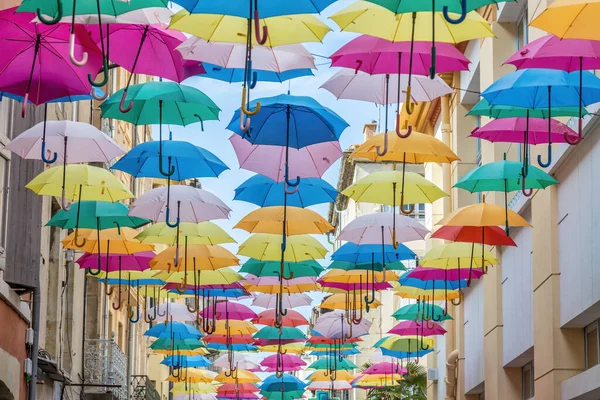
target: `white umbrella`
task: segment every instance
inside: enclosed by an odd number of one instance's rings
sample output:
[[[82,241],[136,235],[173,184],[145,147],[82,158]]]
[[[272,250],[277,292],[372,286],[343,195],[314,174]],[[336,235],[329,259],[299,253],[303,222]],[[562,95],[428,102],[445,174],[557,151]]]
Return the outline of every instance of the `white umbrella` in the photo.
[[[307,388],[309,390],[331,390],[332,388],[335,390],[348,390],[353,389],[352,385],[349,382],[341,380],[336,380],[334,381],[315,381],[310,383]]]
[[[282,301],[284,309],[293,309],[297,307],[308,306],[312,305],[312,298],[304,293],[292,294],[286,294],[284,293]],[[277,307],[277,294],[256,294],[251,305],[254,306],[269,309]]]
[[[239,369],[251,371],[258,372],[262,371],[260,364],[257,363],[249,359],[246,355],[239,353],[233,352],[233,363]],[[230,369],[229,354],[223,354],[214,361],[213,364],[214,366],[226,369]]]
[[[168,318],[169,320],[181,322],[192,321],[196,321],[196,317],[195,313],[189,312],[185,304],[173,303],[164,303],[154,307],[150,308],[147,312],[147,316],[151,318],[153,317],[156,309],[156,322],[163,321]]]
[[[348,324],[347,320],[345,316],[345,311],[341,310],[334,310],[334,311],[321,315],[316,321],[312,329],[312,331],[317,333],[323,337],[331,339],[340,339],[355,338],[360,336],[367,335],[372,324],[372,322],[364,318],[358,325]]]
[[[364,244],[381,244],[383,239],[384,244],[393,244],[393,238],[398,242],[405,242],[419,240],[424,240],[429,231],[427,228],[415,219],[403,215],[386,212],[380,212],[361,216],[353,220],[344,227],[338,236],[338,240],[351,242],[359,245]],[[383,238],[382,237],[382,227],[383,229]],[[395,227],[395,236],[393,233]]]

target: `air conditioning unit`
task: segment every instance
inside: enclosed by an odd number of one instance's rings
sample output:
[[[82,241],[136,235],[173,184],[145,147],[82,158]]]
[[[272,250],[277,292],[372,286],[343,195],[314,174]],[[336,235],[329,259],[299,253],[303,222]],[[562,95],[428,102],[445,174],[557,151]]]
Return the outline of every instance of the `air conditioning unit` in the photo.
[[[427,374],[428,380],[436,382],[437,380],[438,382],[438,369],[436,368],[429,368]]]

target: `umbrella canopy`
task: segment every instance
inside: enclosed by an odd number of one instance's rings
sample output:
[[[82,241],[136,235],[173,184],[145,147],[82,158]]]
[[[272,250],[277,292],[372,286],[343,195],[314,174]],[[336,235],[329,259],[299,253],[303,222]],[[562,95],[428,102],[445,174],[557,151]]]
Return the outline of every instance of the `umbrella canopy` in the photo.
[[[462,299],[462,295],[459,290],[450,290],[446,291],[443,287],[438,291],[434,291],[431,289],[423,289],[415,287],[399,285],[393,289],[395,295],[407,299],[417,299],[419,300],[426,299],[430,301],[435,301],[442,300],[444,301]],[[469,273],[467,270],[464,270],[464,276],[467,277]],[[462,288],[467,288],[466,282]],[[426,306],[430,308],[430,305]]]
[[[237,370],[237,377],[235,378],[231,376],[226,376],[223,371],[219,373],[215,379],[216,381],[224,383],[256,383],[261,382],[261,379],[255,374],[249,371],[245,370]]]
[[[162,365],[172,366],[178,368],[189,368],[208,367],[214,365],[204,356],[200,355],[194,356],[190,356],[179,355],[175,356],[168,356],[163,360],[161,362]]]
[[[299,356],[288,354],[281,355],[272,355],[265,358],[261,363],[262,366],[265,367],[265,372],[277,372],[277,366],[280,362],[283,370],[284,371],[296,371],[303,370],[306,364]],[[280,361],[278,361],[278,357],[280,357]]]
[[[306,306],[310,306],[312,302],[312,298],[305,293],[291,294],[284,293],[282,299],[283,305],[287,310],[292,309],[298,307]],[[275,308],[277,305],[277,295],[269,294],[262,294],[260,293],[255,295],[251,306],[266,308],[267,309]]]
[[[212,270],[239,265],[239,259],[227,249],[217,245],[188,244],[187,250],[181,245],[179,253],[174,245],[164,250],[154,257],[150,263],[150,267],[154,270],[160,270],[177,271],[182,269],[185,264],[190,265],[195,265],[197,270]],[[174,260],[178,253],[180,257],[175,267]],[[184,257],[187,253],[187,258]]]
[[[80,229],[78,236],[86,239],[84,246],[78,246],[75,242],[75,231],[65,238],[61,242],[65,248],[71,248],[79,251],[83,251],[89,253],[104,253],[108,252],[118,254],[133,254],[143,252],[149,252],[155,249],[152,244],[142,243],[135,239],[138,232],[131,228],[117,228],[105,229],[102,233],[102,239],[98,240],[96,230],[88,229]]]
[[[306,335],[301,331],[297,328],[288,326],[286,326],[279,328],[269,326],[265,326],[258,331],[254,336],[255,339],[276,340],[306,340]]]
[[[262,207],[279,206],[283,205],[284,189],[284,183],[280,182],[279,183],[268,177],[257,174],[247,180],[235,189],[235,195],[234,200],[245,201]],[[288,206],[295,207],[306,207],[318,204],[333,202],[338,194],[337,190],[324,180],[317,178],[309,178],[301,180],[296,192],[292,194],[288,194],[286,201]]]
[[[338,240],[346,241],[358,244],[394,244],[392,223],[395,218],[396,235],[394,239],[400,242],[406,242],[416,240],[424,240],[429,231],[419,222],[413,218],[402,215],[381,212],[364,215],[354,219],[343,228],[338,236]]]
[[[280,233],[282,230],[282,226],[285,222],[284,232],[291,236],[305,234],[321,234],[334,231],[335,229],[332,225],[319,214],[309,209],[294,207],[289,207],[274,206],[270,207],[264,207],[251,212],[239,221],[233,228],[242,229],[250,233],[262,233],[269,234]]]
[[[306,379],[315,382],[330,382],[329,373],[328,375],[327,371],[318,370],[309,375]],[[344,381],[349,382],[354,378],[352,374],[346,370],[342,370],[336,373],[336,380]]]
[[[421,351],[425,345],[426,346],[432,348],[434,344],[434,340],[430,338],[402,337],[392,336],[381,338],[373,347],[378,347],[384,350],[389,350],[399,352],[414,352]],[[384,356],[387,353],[383,352]]]
[[[258,233],[251,236],[239,246],[238,254],[264,261],[274,261],[281,260],[281,245],[283,241],[282,235],[272,234],[264,234]],[[298,262],[310,260],[323,259],[328,251],[318,240],[309,235],[295,235],[287,238],[287,247],[284,260],[286,262]]]
[[[230,83],[245,82],[246,70],[243,68],[225,68],[207,63],[203,63],[204,68],[206,68],[206,73],[196,76],[200,78],[208,78]],[[255,75],[257,82],[277,82],[281,83],[291,79],[307,76],[314,76],[312,70],[308,69],[297,69],[280,72],[264,71],[253,69],[252,74],[253,80]]]
[[[198,338],[203,336],[201,332],[197,329],[191,325],[179,322],[170,322],[168,325],[158,324],[152,327],[145,332],[144,336],[156,337],[160,337],[164,334],[169,335],[176,335],[180,338]]]
[[[432,287],[445,289],[446,287],[450,289],[457,287],[454,281],[463,280],[468,278],[468,275],[461,269],[454,270],[431,268],[426,268],[418,267],[401,276],[400,283],[405,286],[411,286],[421,288],[428,288],[429,286],[420,284],[414,280],[429,281],[434,282]],[[471,271],[472,278],[477,279],[481,278],[483,275],[483,271],[479,269],[476,269]],[[441,281],[441,286],[437,285],[436,281]],[[444,285],[445,281],[449,282],[447,286]],[[462,283],[460,287],[464,287]]]
[[[393,327],[388,333],[402,336],[407,335],[433,336],[438,335],[444,335],[446,332],[446,330],[438,324],[434,322],[430,322],[428,327],[424,321],[419,322],[411,321],[402,321]]]
[[[281,267],[281,262],[277,261],[262,261],[251,258],[243,265],[239,272],[242,273],[247,273],[259,277],[264,277],[269,276],[274,277],[280,275]],[[315,277],[321,274],[325,269],[317,262],[313,260],[308,260],[297,263],[284,262],[284,275],[289,276],[293,275],[295,278],[306,277]]]
[[[488,251],[481,246],[476,244],[464,243],[457,242],[436,246],[426,253],[420,260],[420,265],[425,268],[452,269],[470,268],[471,265],[476,268],[481,268],[485,266],[498,264],[498,260]],[[477,257],[473,257],[473,254],[483,254],[485,258]]]
[[[147,315],[156,315],[156,322],[165,321],[165,320],[183,322],[192,321],[196,321],[196,314],[189,311],[185,304],[173,303],[168,303],[166,304],[159,304],[156,306],[151,308],[147,311]]]
[[[548,118],[549,115],[556,117],[580,117],[580,108],[576,106],[566,107],[561,107],[553,106],[550,115],[547,108],[540,108],[532,109],[524,107],[509,106],[503,105],[491,105],[486,99],[481,99],[466,115],[485,116],[492,118],[507,118],[518,117],[543,118]],[[581,108],[581,115],[585,116],[589,114],[585,108]]]
[[[260,386],[261,391],[280,392],[287,392],[299,390],[304,390],[306,384],[296,377],[290,374],[284,373],[283,376],[279,377],[272,375],[266,378]]]
[[[414,42],[412,48],[412,69],[410,63],[410,57],[403,57],[400,62],[400,70],[398,53],[407,54],[411,52],[411,41],[395,42],[368,35],[361,35],[347,43],[330,56],[333,66],[362,71],[371,74],[406,74],[410,72],[416,75],[429,75],[431,64],[431,42]],[[456,47],[446,43],[438,43],[436,47],[436,69],[438,73],[467,70],[470,62]]]
[[[340,70],[319,87],[330,92],[338,99],[347,99],[364,101],[381,105],[392,104],[404,101],[404,98],[398,98],[398,92],[393,89],[390,93],[389,88],[397,88],[399,85],[401,93],[406,93],[409,85],[409,75],[400,75],[400,82],[398,82],[398,75],[372,75],[362,72],[356,73],[350,70]],[[433,80],[424,76],[416,76],[411,79],[412,84],[411,89],[411,99],[417,102],[430,102],[439,97],[452,93],[454,90],[437,75]]]
[[[289,309],[286,315],[282,317],[282,325],[285,327],[296,327],[300,326],[309,325],[309,321],[301,314],[293,309]],[[274,326],[276,322],[276,313],[274,309],[271,309],[260,312],[251,322],[260,325]]]
[[[255,145],[235,133],[229,139],[235,151],[240,167],[265,176],[277,182],[283,182],[285,178],[285,146]],[[288,167],[290,176],[297,176],[303,179],[308,178],[320,177],[343,155],[339,142],[333,141],[315,144],[299,149],[289,148]],[[288,195],[289,201],[294,197]]]
[[[419,304],[411,304],[404,306],[394,312],[392,315],[396,320],[422,320],[426,318],[429,318],[437,320],[451,320],[453,319],[449,314],[445,313],[443,308],[434,304],[429,306],[424,307]]]
[[[537,118],[515,117],[504,118],[492,120],[481,127],[475,128],[469,136],[493,142],[524,143],[525,142],[532,145],[548,143],[549,133],[548,128],[550,125],[550,136],[551,142],[558,143],[563,143],[567,141],[565,135],[569,137],[573,140],[577,139],[577,132],[573,130],[558,120]]]
[[[312,369],[321,370],[328,369],[329,366],[335,365],[337,370],[350,370],[358,368],[353,362],[345,358],[340,361],[339,359],[334,361],[332,357],[325,357],[319,359],[308,366],[307,369]]]
[[[369,270],[382,271],[384,266],[378,259],[377,261],[373,262],[356,263],[344,261],[333,261],[330,265],[329,263],[328,269],[337,269],[346,271],[357,270]],[[399,261],[394,261],[396,262],[386,263],[385,268],[387,270],[402,271],[407,270],[403,263]]]
[[[199,313],[202,318],[211,318],[216,317],[217,319],[238,320],[243,320],[256,318],[257,314],[248,307],[242,304],[227,301],[225,302],[218,302],[214,308],[211,306],[206,308]]]
[[[216,389],[214,385],[210,384],[202,383],[194,383],[190,384],[184,382],[174,383],[170,392],[174,394],[185,394],[186,398],[190,399],[187,396],[203,395],[204,394],[216,393]]]
[[[255,372],[259,372],[261,369],[259,364],[253,361],[244,354],[240,353],[234,353],[230,356],[233,357],[233,365],[237,365],[240,370],[247,370]],[[229,368],[230,364],[227,354],[223,354],[216,359],[213,364],[217,367],[224,368]],[[240,390],[243,390],[247,384],[242,384]],[[254,389],[254,387],[251,388]]]
[[[389,10],[396,14],[409,13],[421,11],[441,11],[445,10],[446,13],[457,13],[459,14],[467,12],[492,4],[497,4],[503,1],[493,0],[470,0],[467,2],[462,2],[459,0],[444,0],[437,3],[432,3],[426,0],[407,1],[405,0],[367,0],[370,2],[376,4]],[[512,2],[513,0],[506,0]]]
[[[231,269],[229,268],[224,268],[217,270],[209,270],[199,271],[196,273],[190,270],[189,275],[196,276],[197,280],[204,285],[223,285],[232,283],[242,281],[243,277]],[[193,280],[188,275],[188,271],[178,272],[171,272],[163,271],[156,274],[155,278],[160,279],[166,282],[187,282]]]
[[[258,11],[263,18],[299,14],[308,14],[319,13],[335,0],[300,0],[294,3],[282,3],[277,0],[263,0],[252,7],[254,0],[234,0],[227,3],[212,3],[199,0],[177,0],[175,3],[180,5],[193,14],[220,14],[236,16],[246,18],[253,18],[248,16],[248,9],[252,8]]]
[[[166,9],[168,2],[164,0],[145,0],[141,2],[130,3],[126,2],[124,3],[118,0],[99,0],[99,2],[88,2],[77,4],[66,2],[59,3],[62,10],[62,15],[66,17],[72,16],[74,12],[74,8],[76,5],[75,16],[97,15],[99,11],[97,7],[100,7],[103,16],[111,17],[116,17],[128,14],[146,8],[150,8],[152,12]],[[31,12],[35,12],[40,8],[40,14],[49,17],[53,17],[57,15],[58,11],[58,6],[56,1],[48,0],[24,0],[18,10],[19,13],[26,11]],[[76,24],[85,23],[91,23],[93,22],[80,20],[76,18]],[[115,19],[108,18],[106,21],[103,17],[104,23],[114,23]],[[67,22],[72,22],[69,17]]]
[[[87,253],[82,256],[76,261],[80,268],[94,269],[101,265],[101,270],[112,272],[122,270],[144,271],[150,268],[149,262],[155,255],[155,253],[150,251],[146,251],[127,255],[113,253],[104,255],[105,254],[95,254]]]
[[[178,374],[177,376],[171,375],[166,379],[169,382],[177,382],[200,383],[211,383],[216,375],[217,374],[210,371],[184,367]]]
[[[508,161],[504,160],[483,165],[472,170],[466,173],[454,186],[468,191],[472,193],[476,192],[491,191],[514,191],[521,190],[522,186],[522,163],[514,161]],[[529,166],[529,170],[526,182],[527,188],[542,189],[558,183],[554,178],[542,170],[533,166]]]
[[[509,236],[505,230],[497,226],[486,226],[482,227],[464,226],[441,226],[430,236],[433,238],[448,240],[455,242],[480,243],[492,246],[517,246],[513,239]]]
[[[103,201],[80,201],[72,204],[69,210],[59,210],[46,224],[46,226],[56,226],[63,229],[84,228],[102,230],[116,227],[114,226],[137,228],[151,222],[147,219],[128,215],[129,209],[125,204],[118,202],[114,203]]]
[[[330,270],[320,278],[319,282],[328,282],[348,284],[350,285],[362,283],[366,285],[369,281],[369,275],[374,276],[377,282],[381,282],[398,281],[398,276],[394,271],[377,272],[373,272],[358,270],[350,271],[334,270]]]
[[[392,245],[358,245],[349,242],[341,246],[332,254],[331,259],[335,261],[345,261],[355,263],[368,263],[373,261],[373,257],[378,260],[381,260],[383,256],[386,263],[390,263],[402,260],[410,260],[415,259],[416,255],[414,252],[407,247],[401,244],[400,244],[396,250]]]
[[[529,24],[532,26],[547,31],[563,39],[581,39],[600,40],[600,35],[596,31],[594,23],[600,12],[600,6],[596,1],[582,0],[557,0],[550,5]]]
[[[367,335],[372,324],[372,322],[364,318],[359,324],[348,324],[343,311],[334,310],[334,311],[321,315],[315,322],[311,331],[318,336],[322,336],[333,339],[341,339],[360,336]]]
[[[316,284],[316,278],[297,278],[286,280],[281,284],[280,279],[272,277],[261,278],[253,277],[247,274],[246,279],[245,286],[248,291],[253,292],[273,294],[281,292],[282,288],[284,293],[301,293],[315,290],[319,290]]]
[[[178,208],[180,219],[185,222],[191,222],[198,223],[215,219],[228,218],[231,210],[223,201],[209,191],[185,185],[177,185],[170,188],[169,199],[167,196],[168,189],[164,187],[155,188],[146,192],[135,200],[129,212],[129,215],[147,218],[157,222],[166,222],[166,209],[174,210]]]
[[[142,242],[161,244],[173,246],[178,245],[177,233],[188,245],[194,244],[213,245],[228,243],[235,243],[235,240],[216,224],[207,221],[196,224],[181,222],[177,228],[172,228],[161,222],[150,226],[138,234],[136,238]]]
[[[438,222],[437,225],[454,226],[501,226],[505,224],[506,219],[508,219],[508,225],[513,226],[530,227],[531,225],[521,216],[512,210],[508,210],[508,218],[506,218],[506,209],[494,204],[482,202],[460,208],[447,215]]]

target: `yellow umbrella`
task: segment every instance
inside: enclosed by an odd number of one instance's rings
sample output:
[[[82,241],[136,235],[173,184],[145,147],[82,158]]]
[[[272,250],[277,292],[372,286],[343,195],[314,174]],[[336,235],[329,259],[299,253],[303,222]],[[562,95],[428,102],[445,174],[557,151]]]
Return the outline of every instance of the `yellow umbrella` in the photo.
[[[215,378],[217,374],[211,371],[198,369],[194,368],[183,368],[179,375],[177,376],[170,375],[167,379],[167,381],[172,382],[177,382],[200,383],[211,383]]]
[[[188,275],[193,275],[194,286],[207,285],[228,285],[240,281],[244,279],[241,275],[229,268],[224,268],[213,271],[211,270],[198,271],[195,273],[192,271],[170,272],[164,271],[157,273],[154,277],[168,283],[181,282],[181,288],[178,288],[181,293],[187,290],[188,280],[189,282]]]
[[[352,295],[348,292],[343,293],[336,293],[325,298],[322,302],[319,307],[321,308],[333,310],[337,309],[342,310],[346,310],[349,304],[354,307],[358,306],[362,308],[366,308],[366,303],[361,301],[357,304],[352,300]],[[375,299],[373,303],[369,304],[369,308],[379,308],[382,304],[379,300]],[[357,292],[356,290],[351,292]],[[350,296],[350,299],[347,297]]]
[[[472,261],[476,268],[485,268],[485,267],[498,264],[498,260],[488,251],[478,244],[455,242],[434,247],[426,253],[424,257],[420,259],[420,266],[426,268],[451,269],[462,269],[471,268],[467,265]],[[484,255],[483,259],[473,256],[474,251],[480,252]]]
[[[211,384],[203,383],[194,383],[190,384],[183,382],[179,382],[174,384],[170,392],[174,394],[187,394],[191,395],[198,394],[205,394],[216,393],[217,391],[215,386]]]
[[[255,374],[251,372],[246,370],[241,369],[237,371],[237,376],[233,377],[232,375],[225,375],[225,371],[221,371],[216,377],[215,380],[222,383],[256,383],[261,382],[261,379]]]
[[[172,246],[161,252],[153,259],[149,263],[152,270],[156,270],[177,271],[182,269],[181,265],[186,262],[196,265],[197,270],[214,270],[226,267],[235,266],[239,266],[239,259],[227,249],[217,245],[188,245],[187,250],[187,256],[184,260],[181,256],[178,261],[178,267],[173,266],[177,251],[176,247]],[[179,255],[186,248],[179,247]]]
[[[452,300],[457,299],[461,297],[460,291],[456,290],[441,291],[436,291],[428,289],[422,289],[414,287],[401,285],[398,283],[394,283],[393,286],[394,286],[393,290],[394,294],[400,297],[408,299],[419,299],[422,301],[445,300]]]
[[[61,241],[65,249],[72,249],[89,253],[104,253],[131,254],[154,250],[154,245],[147,243],[140,243],[136,238],[139,232],[131,228],[123,227],[125,228],[114,228],[102,230],[102,239],[98,240],[97,236],[99,231],[92,229],[79,229],[78,236],[86,239],[86,243],[80,247],[75,244],[75,231]]]
[[[259,350],[262,352],[271,352],[275,353],[281,350],[283,352],[287,353],[300,354],[304,351],[305,347],[304,343],[290,343],[286,344],[282,344],[279,350],[279,345],[273,345],[259,346]]]
[[[529,25],[544,30],[563,39],[577,39],[600,40],[600,32],[597,28],[597,22],[600,17],[600,2],[597,0],[555,0],[538,16]]]
[[[182,10],[171,17],[169,29],[181,31],[212,42],[229,42],[246,44],[247,39],[248,19],[234,16],[213,14],[190,14],[186,10]],[[331,29],[315,16],[301,15],[282,16],[260,19],[260,26],[268,26],[268,36],[267,41],[264,45],[270,47],[308,42],[321,42],[324,37]],[[252,39],[254,45],[258,44],[254,35]]]
[[[320,278],[324,282],[340,283],[349,284],[360,284],[358,283],[366,284],[369,280],[369,275],[374,276],[377,282],[382,282],[397,281],[400,277],[393,271],[388,270],[384,271],[353,270],[347,271],[334,269],[327,271],[327,273]]]
[[[413,13],[395,14],[389,10],[370,2],[358,1],[329,17],[344,31],[360,33],[378,37],[394,42],[405,41],[411,37],[413,28]],[[450,24],[444,17],[442,12],[437,12],[433,15],[429,12],[417,12],[414,27],[414,41],[427,41],[432,40],[433,21],[435,21],[435,41],[455,44],[479,38],[494,37],[493,32],[488,22],[476,12],[468,12],[464,21],[459,24]]]
[[[315,382],[330,381],[329,372],[325,370],[317,370],[310,375],[307,380]],[[351,382],[354,378],[354,376],[346,370],[338,370],[336,373],[336,380]]]
[[[33,191],[39,195],[45,195],[58,197],[62,197],[62,207],[67,210],[66,200],[74,201],[85,200],[105,201],[114,202],[125,199],[134,198],[134,196],[125,186],[120,180],[109,171],[105,169],[82,164],[71,164],[66,166],[66,172],[64,166],[58,166],[50,168],[46,170],[31,180],[25,187]],[[63,174],[65,174],[65,185],[63,190]]]
[[[252,323],[242,320],[231,320],[227,321],[223,319],[224,320],[217,320],[215,325],[215,329],[213,334],[222,335],[251,335],[259,331]],[[227,332],[229,327],[229,333]]]
[[[303,293],[311,291],[315,291],[319,290],[319,286],[315,283],[294,283],[284,279],[281,283],[265,284],[256,284],[252,283],[244,282],[244,286],[247,291],[252,292],[270,294],[280,294],[283,290],[283,293],[292,294]]]
[[[281,261],[281,247],[283,240],[283,236],[276,234],[262,234],[258,233],[251,236],[239,246],[238,255],[240,255],[264,261]],[[317,240],[313,237],[309,235],[297,235],[287,238],[287,246],[284,258],[284,262],[297,262],[320,259],[324,259],[327,253],[327,249]]]
[[[334,231],[335,229],[331,224],[320,215],[313,210],[297,207],[290,207],[275,206],[271,207],[263,207],[248,214],[233,227],[253,233],[259,233],[278,234],[282,232],[284,219],[286,222],[286,226],[285,230],[287,235],[314,234],[322,234]]]
[[[205,355],[209,354],[209,351],[205,348],[196,348],[198,349],[188,350],[166,349],[154,349],[153,352],[157,354],[170,355],[181,355],[188,356]]]
[[[515,226],[524,227],[531,226],[526,220],[517,213],[511,210],[507,210],[503,207],[489,203],[483,202],[459,208],[439,221],[436,225],[453,226],[474,226],[478,227],[495,226],[502,226],[506,224],[508,219],[508,226]]]
[[[172,228],[163,222],[154,224],[145,229],[136,237],[139,241],[147,243],[166,244],[172,246],[177,246],[179,237],[183,237],[184,241],[189,245],[195,244],[212,245],[227,243],[235,243],[235,240],[217,225],[208,221],[198,223],[191,223],[181,222],[178,227]]]

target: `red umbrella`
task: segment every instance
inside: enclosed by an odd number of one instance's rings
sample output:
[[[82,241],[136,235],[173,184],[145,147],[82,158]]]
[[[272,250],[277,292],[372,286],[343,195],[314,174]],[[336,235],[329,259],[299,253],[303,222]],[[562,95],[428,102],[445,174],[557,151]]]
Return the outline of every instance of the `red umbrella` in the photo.
[[[309,324],[308,320],[298,312],[293,310],[288,310],[288,312],[283,318],[283,326],[289,326],[294,327],[306,325],[310,325]],[[274,326],[276,317],[275,309],[270,309],[259,313],[257,317],[252,319],[251,322],[254,324],[258,324],[270,326]]]

